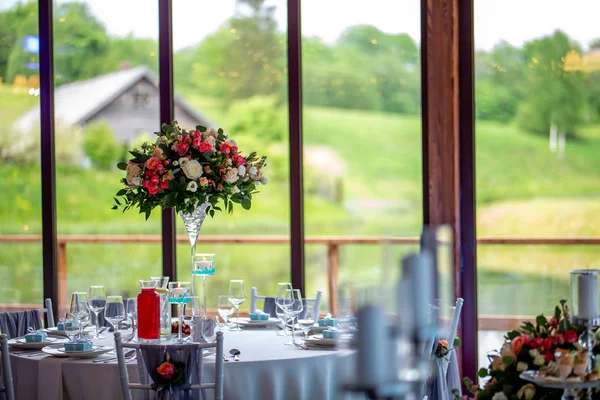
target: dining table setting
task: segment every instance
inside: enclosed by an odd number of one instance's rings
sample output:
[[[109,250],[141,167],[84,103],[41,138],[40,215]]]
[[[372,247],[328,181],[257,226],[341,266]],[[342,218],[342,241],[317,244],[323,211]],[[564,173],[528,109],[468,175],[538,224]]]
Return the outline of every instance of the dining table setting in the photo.
[[[87,292],[73,291],[69,310],[54,327],[42,328],[8,340],[16,399],[121,399],[121,392],[114,332],[120,332],[124,342],[164,345],[182,345],[194,343],[214,343],[218,332],[223,333],[224,398],[235,399],[338,399],[338,389],[350,372],[347,361],[355,357],[352,341],[357,320],[346,313],[343,318],[334,318],[329,314],[320,317],[303,301],[299,290],[293,289],[289,283],[278,283],[274,300],[277,308],[274,316],[261,310],[249,313],[247,317],[239,317],[239,309],[246,299],[246,290],[242,280],[232,280],[227,294],[218,297],[217,317],[209,317],[201,298],[192,294],[190,282],[168,282],[168,276],[140,280],[140,294],[135,298],[124,299],[118,295],[107,295],[104,286],[90,286]],[[131,381],[139,380],[138,352],[128,349],[123,355]],[[215,352],[204,351],[202,378],[210,381],[215,375]],[[177,317],[171,315],[171,306],[177,306]],[[144,398],[134,391],[134,398]]]

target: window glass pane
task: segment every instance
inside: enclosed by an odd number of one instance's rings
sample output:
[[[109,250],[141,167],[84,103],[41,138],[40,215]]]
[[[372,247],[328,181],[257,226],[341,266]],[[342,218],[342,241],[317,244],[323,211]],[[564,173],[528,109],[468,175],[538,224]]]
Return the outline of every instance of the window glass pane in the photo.
[[[40,154],[40,128],[39,121],[22,129],[22,122],[33,108],[39,110],[38,10],[36,2],[24,4],[11,2],[0,5],[0,179],[3,192],[3,199],[0,206],[0,279],[3,283],[0,287],[0,311],[40,307],[43,303],[41,225],[41,174],[39,162]]]
[[[387,272],[396,273],[400,256],[416,248],[405,244],[387,244],[377,238],[419,236],[422,225],[420,62],[419,46],[420,28],[420,1],[401,2],[382,0],[367,2],[323,1],[307,0],[302,2],[303,61],[305,232],[307,236],[334,236],[328,243],[307,247],[307,292],[310,296],[317,290],[324,290],[328,302],[326,266],[339,262],[339,284],[370,285],[379,283]],[[375,240],[375,244],[356,243],[365,237]],[[327,255],[339,245],[339,258]]]
[[[199,253],[216,253],[216,275],[207,279],[208,308],[215,308],[219,295],[227,295],[230,279],[244,279],[248,300],[241,308],[249,308],[251,287],[256,286],[260,295],[274,296],[277,282],[290,280],[290,248],[286,240],[289,236],[289,219],[287,87],[287,47],[286,43],[287,13],[285,1],[235,1],[203,2],[184,0],[174,2],[174,47],[175,91],[200,117],[185,123],[191,128],[198,123],[223,129],[236,141],[243,156],[255,151],[268,157],[265,173],[268,177],[268,184],[259,186],[248,211],[236,204],[232,214],[216,211],[214,218],[207,217],[201,230],[196,250]],[[184,227],[178,216],[177,231],[182,240],[177,248],[178,279],[191,280],[190,246],[186,239]],[[276,236],[275,240],[270,240],[264,236]],[[235,242],[224,243],[228,239]]]
[[[117,162],[128,158],[127,149],[138,146],[145,140],[152,139],[152,133],[159,128],[158,67],[158,10],[141,1],[121,2],[108,2],[87,0],[78,2],[56,1],[54,11],[56,155],[57,165],[57,214],[59,239],[66,244],[66,282],[60,282],[59,298],[62,308],[70,299],[70,292],[77,290],[87,291],[90,285],[105,285],[107,294],[121,294],[126,297],[138,295],[139,289],[138,280],[161,272],[160,225],[160,211],[156,210],[148,221],[134,210],[123,213],[119,210],[112,210],[113,198],[122,186],[123,171],[116,169]]]
[[[536,0],[521,2],[511,0],[500,3],[475,1],[475,60],[477,195],[477,233],[479,237],[503,237],[534,238],[599,236],[596,214],[600,209],[600,107],[600,65],[599,61],[600,37],[594,17],[600,10],[600,4],[591,0],[576,0],[565,7],[563,2]],[[491,322],[498,316],[516,317],[551,313],[557,303],[569,295],[569,272],[574,269],[599,268],[600,251],[597,246],[573,245],[538,245],[534,246],[486,244],[478,248],[478,282],[480,326],[484,331],[492,329],[505,330]],[[502,288],[508,285],[516,289],[511,299],[502,294]]]

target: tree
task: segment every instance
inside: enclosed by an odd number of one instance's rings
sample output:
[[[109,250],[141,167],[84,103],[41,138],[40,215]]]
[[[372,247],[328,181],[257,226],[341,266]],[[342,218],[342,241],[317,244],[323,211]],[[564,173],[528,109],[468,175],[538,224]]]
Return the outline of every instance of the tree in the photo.
[[[565,69],[566,56],[571,52],[581,56],[581,49],[564,33],[557,30],[553,34],[526,43],[523,50],[525,56],[528,61],[528,68],[526,76],[526,85],[527,89],[524,102],[520,105],[518,119],[520,127],[534,132],[547,133],[552,122],[556,124],[559,130],[573,134],[583,122],[585,114],[586,95],[583,72],[579,70]]]
[[[114,166],[117,159],[121,154],[119,145],[116,141],[114,134],[110,126],[104,121],[100,121],[91,124],[86,127],[84,132],[83,145],[84,152],[89,158],[94,166],[101,169],[109,169]]]

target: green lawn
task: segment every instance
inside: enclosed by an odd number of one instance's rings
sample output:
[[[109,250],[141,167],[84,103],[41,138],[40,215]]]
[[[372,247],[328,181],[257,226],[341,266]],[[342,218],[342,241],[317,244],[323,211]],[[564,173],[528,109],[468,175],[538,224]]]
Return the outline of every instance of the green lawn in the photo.
[[[421,225],[421,155],[420,118],[407,116],[349,110],[306,107],[304,118],[305,146],[329,147],[344,163],[343,183],[345,204],[339,204],[312,192],[305,194],[306,234],[311,235],[354,235],[417,236]],[[597,221],[600,205],[600,127],[587,127],[581,141],[568,141],[566,158],[560,161],[548,149],[547,138],[523,132],[513,126],[486,122],[477,122],[477,143],[478,236],[555,236],[600,235]],[[535,246],[479,246],[479,309],[482,314],[535,314],[568,294],[568,271],[574,268],[599,267],[600,249],[593,247]],[[98,171],[62,166],[57,169],[57,210],[59,234],[160,234],[159,212],[146,221],[136,213],[123,214],[110,210],[112,197],[119,187],[120,171]],[[159,245],[112,245],[70,245],[68,249],[68,290],[83,289],[92,284],[105,284],[111,292],[133,293],[137,291],[136,279],[160,272],[161,256]],[[267,292],[279,281],[289,279],[289,246],[227,245],[199,245],[198,250],[217,253],[219,270],[209,283],[211,304],[226,290],[229,278],[241,278]],[[221,215],[206,221],[201,234],[238,235],[286,235],[289,231],[289,187],[280,176],[261,189],[249,213],[237,208],[233,216]],[[0,204],[0,234],[41,233],[40,166],[1,165],[0,170],[4,199]],[[9,283],[0,287],[0,301],[37,301],[41,296],[41,246],[37,244],[0,245],[0,278]],[[382,266],[393,269],[401,255],[414,250],[413,246],[356,246],[342,247],[340,279],[361,284],[380,281]],[[326,290],[327,251],[323,246],[307,245],[307,277],[309,290]],[[36,98],[2,89],[0,93],[0,121],[11,120],[35,103]],[[228,115],[216,100],[200,97],[185,97],[217,123],[224,125]],[[189,277],[189,248],[181,244],[178,248],[178,266],[181,278]],[[329,176],[326,170],[308,173],[306,187]]]

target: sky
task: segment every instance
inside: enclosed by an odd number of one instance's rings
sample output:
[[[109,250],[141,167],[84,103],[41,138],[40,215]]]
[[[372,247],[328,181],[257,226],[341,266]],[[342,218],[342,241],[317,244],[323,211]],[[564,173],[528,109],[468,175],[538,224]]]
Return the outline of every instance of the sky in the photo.
[[[600,28],[597,22],[600,14],[600,0],[475,0],[475,44],[477,49],[488,49],[503,39],[517,46],[528,40],[550,33],[556,29],[562,29],[585,47],[593,38],[600,38]],[[302,27],[304,36],[318,36],[328,43],[333,43],[348,26],[363,24],[373,25],[387,33],[407,33],[419,42],[420,32],[420,0],[302,0]],[[197,44],[207,35],[213,32],[235,12],[235,0],[173,0],[174,28],[174,46],[176,50]],[[110,34],[119,35],[133,33],[135,37],[158,38],[158,22],[157,0],[79,0],[89,4],[93,12],[105,25]],[[286,27],[286,0],[267,0],[269,4],[276,6],[276,18],[282,31]],[[0,0],[0,9],[6,8],[19,0]],[[61,4],[67,0],[54,0]]]

